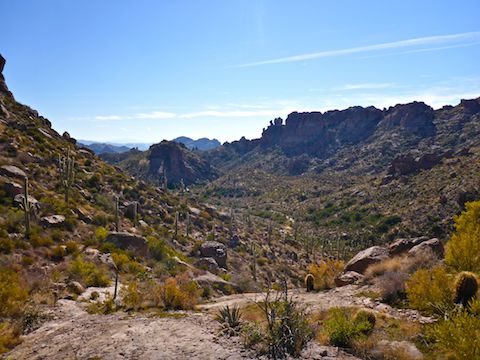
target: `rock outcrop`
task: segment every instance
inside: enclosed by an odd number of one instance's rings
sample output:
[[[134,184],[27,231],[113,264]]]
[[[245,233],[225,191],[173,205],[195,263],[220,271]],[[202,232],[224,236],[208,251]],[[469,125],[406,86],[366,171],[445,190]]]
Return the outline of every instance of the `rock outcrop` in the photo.
[[[130,250],[138,256],[146,256],[148,253],[148,243],[146,239],[142,236],[126,232],[110,232],[107,236],[105,241],[112,243],[119,248],[125,250]]]
[[[52,215],[50,216],[42,217],[40,223],[43,227],[53,228],[54,227],[62,227],[65,223],[65,216],[61,215]]]
[[[358,273],[363,274],[369,266],[373,264],[378,263],[389,258],[389,253],[387,248],[379,246],[373,246],[362,251],[358,253],[346,264],[345,268],[345,272],[353,271]]]
[[[226,269],[227,267],[227,249],[225,245],[219,242],[215,241],[206,241],[201,245],[200,249],[200,253],[202,257],[214,259],[219,266]]]
[[[444,257],[444,247],[441,241],[437,238],[435,238],[425,241],[424,241],[413,247],[408,251],[408,254],[414,256],[420,254],[418,253],[427,252],[431,252],[437,256],[437,257],[442,258]]]

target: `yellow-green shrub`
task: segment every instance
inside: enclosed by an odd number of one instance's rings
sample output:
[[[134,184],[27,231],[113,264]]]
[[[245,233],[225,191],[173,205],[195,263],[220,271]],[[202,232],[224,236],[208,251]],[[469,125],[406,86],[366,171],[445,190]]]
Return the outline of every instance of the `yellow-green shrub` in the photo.
[[[445,259],[446,263],[458,271],[467,271],[480,272],[480,201],[466,203],[466,211],[454,218],[455,222],[455,232],[447,243]]]
[[[447,359],[461,360],[466,359],[480,359],[480,314],[474,314],[470,313],[466,310],[458,310],[447,320],[443,320],[433,325],[428,334],[435,339],[435,345],[436,353],[443,353]],[[476,307],[472,304],[472,308]]]
[[[19,338],[20,334],[19,328],[7,322],[2,322],[4,323],[0,323],[0,354],[8,351],[13,348],[21,342]]]
[[[87,287],[95,286],[98,287],[104,287],[110,285],[110,280],[105,269],[102,267],[96,265],[95,263],[84,261],[82,257],[78,257],[70,263],[67,269],[67,273],[71,279],[78,281]]]
[[[161,300],[165,309],[170,310],[180,310],[193,309],[197,303],[199,294],[198,287],[194,282],[190,281],[184,282],[179,285],[175,278],[168,278],[162,286],[158,289]]]
[[[312,264],[309,268],[309,272],[313,275],[315,280],[315,284],[314,288],[317,290],[329,289],[335,287],[335,278],[343,271],[344,267],[344,262],[340,260],[329,260],[331,259],[322,261],[317,264]]]
[[[20,315],[27,299],[28,291],[21,286],[18,274],[10,269],[4,268],[0,268],[0,318],[13,317]]]
[[[411,307],[425,312],[429,314],[438,314],[442,315],[447,311],[453,308],[454,304],[453,300],[452,279],[443,266],[438,266],[432,269],[421,269],[414,273],[406,283],[406,293]]]

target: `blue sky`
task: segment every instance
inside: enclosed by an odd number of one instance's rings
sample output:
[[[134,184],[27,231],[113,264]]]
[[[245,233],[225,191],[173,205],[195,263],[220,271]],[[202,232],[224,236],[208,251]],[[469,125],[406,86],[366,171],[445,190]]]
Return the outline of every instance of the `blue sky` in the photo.
[[[183,135],[193,137],[215,137],[223,141],[258,137],[271,119],[296,111],[340,109],[356,105],[386,107],[415,100],[424,101],[436,108],[446,104],[457,104],[460,98],[480,97],[480,1],[441,1],[275,0],[192,0],[164,1],[90,0],[76,1],[54,0],[0,0],[2,19],[2,34],[0,52],[8,60],[4,72],[9,86],[18,100],[31,106],[50,119],[58,131],[68,131],[76,138],[93,140],[155,142]]]

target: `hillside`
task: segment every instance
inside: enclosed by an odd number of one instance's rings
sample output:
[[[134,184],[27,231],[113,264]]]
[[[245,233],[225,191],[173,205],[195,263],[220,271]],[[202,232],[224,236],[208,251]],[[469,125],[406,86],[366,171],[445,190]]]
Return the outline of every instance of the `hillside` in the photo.
[[[188,137],[183,136],[173,139],[172,141],[184,144],[188,149],[193,150],[195,149],[203,151],[210,150],[214,149],[222,145],[221,144],[217,139],[200,138],[195,140]]]
[[[87,148],[91,150],[96,154],[111,153],[122,153],[130,150],[131,148],[126,146],[120,145],[115,145],[107,143],[85,142],[79,141],[79,145]]]
[[[202,188],[194,189],[209,199],[215,198],[218,204],[247,209],[251,214],[262,214],[266,219],[273,218],[279,228],[289,223],[288,218],[295,219],[297,228],[303,229],[305,241],[313,237],[320,248],[332,242],[340,242],[347,258],[359,249],[371,244],[379,244],[400,236],[428,235],[447,238],[452,230],[452,216],[459,213],[466,201],[480,198],[480,190],[477,179],[480,168],[480,98],[471,100],[462,100],[458,106],[448,106],[435,110],[422,103],[399,105],[386,109],[354,107],[340,111],[289,114],[285,122],[279,118],[272,120],[259,139],[251,140],[241,139],[205,153],[204,158],[217,166],[224,175]]]

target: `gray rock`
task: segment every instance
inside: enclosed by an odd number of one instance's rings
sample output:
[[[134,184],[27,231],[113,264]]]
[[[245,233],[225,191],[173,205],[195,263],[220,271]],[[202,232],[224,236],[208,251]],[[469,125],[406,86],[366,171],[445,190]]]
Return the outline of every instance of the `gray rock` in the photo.
[[[392,243],[391,243],[388,248],[389,250],[389,254],[392,255],[390,256],[403,254],[415,246],[429,239],[425,236],[421,237],[413,238],[406,239],[408,238],[401,238],[396,240]]]
[[[225,245],[219,242],[213,241],[207,241],[202,244],[200,248],[200,252],[202,257],[209,257],[214,259],[220,267],[225,268],[227,267],[227,249]]]
[[[9,182],[5,182],[3,187],[8,196],[12,197],[16,197],[15,196],[23,193],[23,187],[17,183],[8,181]]]
[[[357,283],[363,280],[364,279],[364,275],[354,271],[348,271],[346,272],[341,274],[335,278],[335,286],[340,287],[348,285]]]
[[[26,177],[26,173],[24,171],[17,167],[12,165],[4,165],[0,167],[0,175],[3,175],[9,177],[18,178],[22,179]]]
[[[434,238],[429,240],[421,242],[421,243],[415,246],[408,251],[408,254],[414,256],[422,252],[432,252],[437,256],[440,258],[444,258],[444,249],[443,245],[439,239],[438,238]]]
[[[92,217],[89,215],[85,209],[78,207],[80,208],[76,208],[72,211],[78,216],[78,219],[88,224],[91,224],[93,221]]]
[[[73,281],[68,284],[68,289],[77,295],[81,295],[85,290],[83,286],[78,282],[77,281]]]
[[[60,227],[64,225],[65,221],[65,217],[62,215],[52,215],[50,216],[42,217],[40,221],[40,224],[44,227]]]
[[[126,232],[110,232],[106,238],[106,242],[112,243],[120,249],[129,250],[133,251],[137,256],[146,256],[148,253],[148,243],[146,239],[142,236]]]
[[[39,201],[34,198],[33,196],[29,195],[28,197],[28,201],[30,205],[31,209],[34,214],[40,209],[40,205]],[[23,194],[19,194],[15,196],[13,201],[15,206],[22,208],[23,208],[24,200],[25,196]]]
[[[216,288],[218,288],[220,291],[225,292],[227,286],[231,288],[236,288],[236,285],[234,283],[227,281],[216,275],[209,273],[205,273],[207,274],[201,275],[193,279],[195,281],[202,287],[209,286]]]
[[[389,253],[387,248],[379,246],[373,246],[362,251],[358,253],[347,263],[345,268],[345,272],[354,271],[358,273],[363,274],[369,266],[373,264],[378,263],[389,258]]]
[[[195,263],[196,268],[204,269],[214,274],[218,274],[219,272],[219,267],[217,263],[214,258],[209,257],[205,257],[200,259]]]

